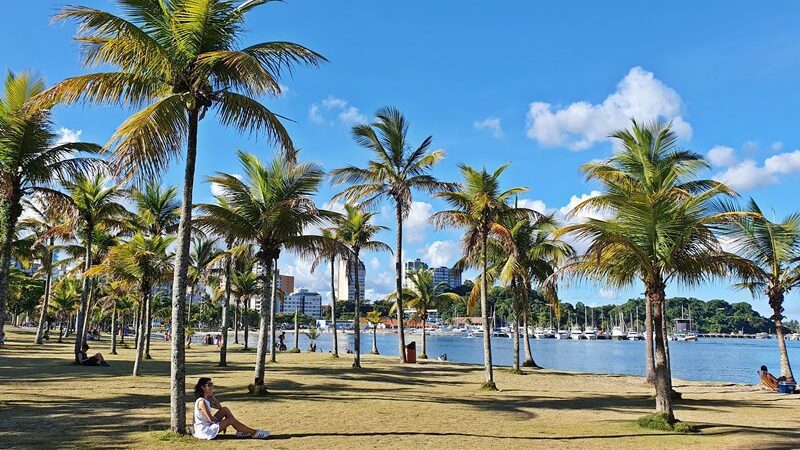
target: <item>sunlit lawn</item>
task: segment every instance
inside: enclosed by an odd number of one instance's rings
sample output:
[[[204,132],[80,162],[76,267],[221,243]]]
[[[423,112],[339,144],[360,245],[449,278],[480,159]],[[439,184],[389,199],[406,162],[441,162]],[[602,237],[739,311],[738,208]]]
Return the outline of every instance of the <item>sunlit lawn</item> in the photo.
[[[217,353],[201,344],[188,351],[187,388],[200,376],[214,377],[219,397],[245,424],[270,430],[274,435],[267,441],[225,439],[208,442],[163,433],[169,426],[169,373],[168,345],[154,341],[153,360],[145,362],[142,378],[131,377],[133,349],[122,349],[117,356],[109,355],[110,368],[71,366],[71,344],[50,343],[43,346],[31,345],[32,333],[7,327],[8,345],[0,351],[0,447],[39,448],[67,447],[98,448],[138,447],[231,448],[267,447],[274,448],[544,448],[760,448],[800,448],[800,396],[780,396],[746,386],[715,383],[675,383],[685,397],[675,410],[678,418],[698,425],[700,433],[689,435],[668,434],[640,429],[632,423],[652,408],[651,390],[634,377],[581,374],[538,370],[521,377],[498,368],[496,381],[502,392],[490,393],[477,390],[483,375],[480,367],[441,363],[402,366],[390,358],[364,356],[364,369],[352,370],[350,358],[333,359],[329,354],[279,354],[279,363],[267,366],[269,397],[251,398],[245,391],[251,379],[254,353],[232,349],[229,368],[216,367]],[[94,344],[93,350],[108,353],[108,340]],[[187,420],[191,420],[191,404],[187,404]]]

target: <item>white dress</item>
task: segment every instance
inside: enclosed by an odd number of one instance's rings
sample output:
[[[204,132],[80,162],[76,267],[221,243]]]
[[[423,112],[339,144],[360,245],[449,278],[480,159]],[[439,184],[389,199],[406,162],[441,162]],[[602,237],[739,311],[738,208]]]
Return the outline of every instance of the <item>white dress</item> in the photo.
[[[195,403],[194,414],[194,436],[200,439],[209,440],[214,439],[219,432],[219,423],[216,423],[208,421],[200,408],[201,402],[205,402],[210,412],[211,408],[211,404],[209,400],[204,398],[198,398]]]

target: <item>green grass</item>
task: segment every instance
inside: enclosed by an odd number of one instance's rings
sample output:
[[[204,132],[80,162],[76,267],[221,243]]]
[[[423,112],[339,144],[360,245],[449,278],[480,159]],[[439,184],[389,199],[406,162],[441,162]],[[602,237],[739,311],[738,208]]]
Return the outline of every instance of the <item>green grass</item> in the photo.
[[[661,431],[669,431],[681,433],[691,433],[699,431],[694,428],[694,427],[687,423],[679,421],[669,422],[667,414],[660,413],[643,416],[635,421],[639,427]]]

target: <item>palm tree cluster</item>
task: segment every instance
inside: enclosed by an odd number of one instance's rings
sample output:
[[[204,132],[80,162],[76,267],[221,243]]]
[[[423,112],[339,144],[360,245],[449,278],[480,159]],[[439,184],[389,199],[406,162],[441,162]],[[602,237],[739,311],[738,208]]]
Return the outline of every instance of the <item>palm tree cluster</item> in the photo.
[[[56,21],[76,21],[83,66],[109,70],[71,77],[49,88],[31,72],[8,73],[0,94],[0,324],[2,334],[10,291],[11,260],[39,260],[44,281],[36,343],[41,345],[53,319],[59,326],[58,342],[74,331],[76,359],[90,326],[111,326],[111,353],[123,342],[129,322],[135,330],[134,376],[148,363],[153,319],[167,323],[171,336],[171,429],[185,433],[185,356],[195,299],[201,297],[196,314],[218,314],[221,337],[219,366],[227,366],[228,328],[247,351],[250,329],[258,333],[251,392],[264,395],[267,353],[276,362],[276,303],[287,293],[279,291],[276,281],[282,254],[311,259],[313,270],[326,263],[330,267],[333,325],[337,300],[355,303],[354,368],[361,368],[361,285],[356,281],[354,298],[336,299],[335,263],[346,261],[346,276],[359,281],[362,252],[393,252],[397,288],[389,297],[394,303],[400,360],[405,363],[404,307],[412,307],[423,324],[421,358],[427,357],[425,326],[429,311],[444,301],[465,301],[469,310],[481,307],[486,390],[495,390],[488,290],[497,283],[510,287],[514,331],[514,370],[535,365],[528,334],[534,290],[558,307],[557,281],[564,277],[598,280],[616,288],[642,283],[647,296],[647,376],[655,385],[657,410],[674,420],[664,291],[673,283],[694,286],[715,277],[739,277],[739,287],[768,297],[779,338],[783,375],[792,378],[781,325],[784,295],[800,284],[800,216],[794,213],[781,222],[771,222],[753,201],[744,211],[733,202],[736,193],[720,182],[698,178],[707,165],[701,155],[679,148],[669,124],[637,124],[613,134],[620,148],[609,160],[584,165],[585,176],[603,186],[601,194],[581,202],[572,213],[576,217],[589,208],[604,215],[560,225],[554,216],[520,207],[516,199],[527,187],[503,187],[504,165],[494,170],[461,165],[459,182],[442,182],[432,174],[445,155],[429,135],[416,145],[409,140],[409,122],[397,108],[379,108],[373,122],[352,127],[353,140],[372,155],[364,166],[350,165],[327,172],[318,164],[303,162],[279,116],[262,104],[259,98],[281,94],[280,77],[299,66],[315,67],[326,61],[323,56],[298,44],[280,41],[241,46],[246,15],[268,0],[118,0],[120,15],[84,6],[67,6],[54,16]],[[403,272],[403,228],[417,193],[431,195],[447,206],[429,219],[435,227],[463,230],[460,267],[478,270],[474,288],[464,299],[434,283],[430,271]],[[237,154],[243,177],[221,172],[206,177],[217,193],[211,203],[194,204],[193,195],[200,123],[210,110],[225,128],[266,138],[277,150],[268,162],[241,150]],[[113,105],[133,111],[103,146],[81,142],[59,143],[53,130],[52,108],[75,103]],[[396,241],[393,250],[377,238],[386,228],[375,223],[376,210],[384,200],[394,206]],[[344,187],[333,199],[345,201],[343,214],[318,207],[314,199],[327,177],[331,185]],[[182,187],[163,186],[158,177],[176,160],[185,161]],[[568,235],[587,241],[589,249],[579,254],[562,239]],[[384,318],[376,310],[366,316],[373,329],[373,353],[377,353],[375,331]],[[332,333],[334,358],[339,356],[337,333]],[[258,323],[250,323],[251,307],[257,309]],[[733,244],[731,252],[722,247],[722,237]],[[524,361],[520,364],[520,337],[524,343]]]

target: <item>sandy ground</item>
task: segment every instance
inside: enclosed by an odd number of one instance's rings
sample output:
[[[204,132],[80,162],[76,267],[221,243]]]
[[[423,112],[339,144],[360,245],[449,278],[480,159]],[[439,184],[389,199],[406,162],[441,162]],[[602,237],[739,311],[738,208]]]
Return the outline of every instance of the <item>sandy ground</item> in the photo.
[[[163,432],[169,427],[169,373],[168,345],[154,341],[153,360],[144,362],[143,377],[131,377],[133,349],[121,349],[118,355],[108,355],[111,368],[71,366],[71,344],[49,343],[41,347],[32,344],[33,332],[7,327],[7,345],[0,352],[0,448],[383,448],[571,448],[648,449],[721,448],[760,449],[800,448],[800,396],[777,395],[746,385],[676,381],[675,386],[685,397],[676,407],[676,417],[699,427],[700,433],[684,435],[643,430],[634,425],[634,419],[652,411],[652,390],[636,377],[531,370],[522,376],[497,368],[496,379],[500,392],[482,392],[477,389],[482,379],[482,367],[433,362],[402,366],[395,359],[365,355],[362,370],[351,369],[351,354],[335,360],[328,354],[279,354],[278,363],[267,365],[268,396],[255,398],[248,395],[245,387],[251,380],[255,355],[232,346],[227,369],[215,366],[219,355],[210,347],[198,345],[187,353],[187,384],[190,388],[199,376],[213,377],[219,399],[247,424],[272,431],[268,441],[229,438],[207,442]],[[109,352],[108,340],[93,344],[93,351]],[[186,417],[191,420],[191,402]]]

